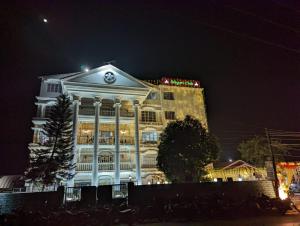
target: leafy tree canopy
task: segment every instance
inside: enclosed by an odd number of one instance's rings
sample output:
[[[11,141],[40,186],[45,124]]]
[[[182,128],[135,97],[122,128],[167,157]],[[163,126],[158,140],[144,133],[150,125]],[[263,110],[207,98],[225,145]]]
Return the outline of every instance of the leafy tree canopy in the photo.
[[[65,95],[60,95],[57,99],[56,104],[51,109],[49,117],[43,126],[42,133],[46,138],[46,140],[36,146],[31,146],[30,161],[29,166],[25,174],[28,179],[34,182],[40,182],[44,185],[49,185],[64,179],[69,179],[75,175],[70,175],[71,169],[75,167],[70,163],[73,157],[72,152],[73,145],[72,136],[72,112],[70,108],[71,102],[69,98]]]
[[[204,166],[213,161],[218,157],[219,147],[214,136],[209,133],[201,124],[198,120],[187,115],[183,121],[178,120],[173,122],[170,122],[161,134],[160,139],[160,143],[158,147],[159,150],[157,160],[158,168],[163,171],[168,179],[174,182],[198,182],[205,174]]]
[[[270,151],[268,142],[266,138],[261,136],[254,136],[254,137],[244,141],[239,144],[237,148],[241,156],[241,159],[247,162],[259,167],[263,167],[265,165],[265,161],[269,159],[271,159],[271,153]],[[283,160],[283,155],[288,151],[278,142],[274,142],[273,140],[272,144],[272,148],[275,156],[276,161],[280,161]]]

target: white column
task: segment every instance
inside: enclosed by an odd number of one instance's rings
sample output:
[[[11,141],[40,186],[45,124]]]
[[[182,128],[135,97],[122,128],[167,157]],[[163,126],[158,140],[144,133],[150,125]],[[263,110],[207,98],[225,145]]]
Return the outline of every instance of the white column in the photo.
[[[99,137],[99,116],[101,104],[101,99],[99,98],[95,98],[95,104],[94,102],[95,110],[95,118],[94,137],[94,145],[93,160],[92,179],[92,186],[98,186],[98,155]]]
[[[141,175],[140,156],[139,143],[139,103],[138,101],[134,101],[134,107],[135,125],[135,153],[136,171],[136,179],[137,185],[141,185],[142,184]]]
[[[120,131],[119,127],[120,119],[120,109],[121,105],[120,100],[116,100],[115,105],[114,103],[115,111],[115,184],[120,184],[120,137],[119,135]]]
[[[71,161],[71,163],[74,167],[70,172],[71,175],[75,175],[75,170],[77,159],[77,131],[78,117],[80,101],[80,97],[76,96],[74,96],[73,99],[73,123],[72,130],[73,148],[72,150],[73,158]],[[68,188],[69,187],[74,187],[74,176],[73,178],[67,181]]]
[[[39,104],[40,110],[40,115],[37,117],[44,118],[45,117],[45,113],[46,105],[45,104],[41,104],[40,106]]]

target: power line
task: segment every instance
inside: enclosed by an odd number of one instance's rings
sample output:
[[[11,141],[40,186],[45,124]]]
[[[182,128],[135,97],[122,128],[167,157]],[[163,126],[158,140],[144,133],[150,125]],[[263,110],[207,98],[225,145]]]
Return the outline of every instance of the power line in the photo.
[[[296,155],[280,154],[273,154],[276,156],[284,156],[291,157],[300,158],[300,156]]]
[[[298,10],[296,10],[285,5],[286,4],[279,3],[279,2],[275,0],[272,0],[270,1],[282,7],[283,8],[285,8],[295,12],[296,13],[300,13],[300,11]]]
[[[244,33],[240,33],[235,31],[228,28],[224,28],[217,25],[213,25],[205,22],[199,22],[199,21],[197,22],[205,26],[213,28],[224,31],[225,32],[231,33],[236,35],[240,37],[247,38],[251,40],[263,43],[267,45],[272,46],[283,49],[289,51],[299,54],[300,54],[300,51],[296,49],[291,48],[280,44],[275,43],[253,36]]]
[[[243,33],[238,32],[228,28],[226,28],[216,25],[205,22],[198,20],[200,19],[192,19],[192,20],[204,26],[222,31],[228,33],[233,34],[241,38],[246,38],[253,41],[263,43],[263,44],[275,47],[280,48],[287,51],[292,52],[299,54],[300,54],[300,51],[297,49],[291,48],[284,45],[272,42],[259,38],[255,36],[250,35]],[[176,14],[177,16],[178,17],[186,19],[185,18],[179,14],[175,12],[173,12],[172,16]],[[165,10],[163,12],[169,13],[169,11]],[[146,12],[147,14],[147,11]]]
[[[247,11],[237,8],[227,5],[224,5],[224,7],[229,8],[242,14],[248,15],[254,17],[255,17],[265,22],[275,25],[279,27],[284,28],[287,30],[294,31],[292,32],[300,33],[300,30],[297,29],[293,27],[286,25],[280,24],[282,23],[275,22],[269,19],[267,19],[251,12]]]

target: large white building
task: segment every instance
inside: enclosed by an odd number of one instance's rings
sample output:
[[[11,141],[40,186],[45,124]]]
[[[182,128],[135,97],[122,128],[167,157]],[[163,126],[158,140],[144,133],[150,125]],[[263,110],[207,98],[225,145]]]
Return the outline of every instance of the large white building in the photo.
[[[58,95],[62,93],[67,93],[73,102],[73,118],[74,160],[76,164],[74,180],[68,182],[68,186],[87,185],[118,184],[124,182],[133,181],[139,184],[155,183],[164,181],[163,173],[156,168],[156,161],[159,139],[159,135],[170,120],[181,119],[188,115],[198,118],[206,128],[207,122],[205,110],[203,91],[198,81],[164,78],[160,81],[141,81],[112,65],[108,64],[88,71],[75,73],[41,76],[41,83],[40,94],[36,97],[37,115],[33,119],[33,128],[34,132],[33,141],[30,145],[30,149],[43,142],[45,138],[41,132],[42,126],[46,121],[47,116]]]

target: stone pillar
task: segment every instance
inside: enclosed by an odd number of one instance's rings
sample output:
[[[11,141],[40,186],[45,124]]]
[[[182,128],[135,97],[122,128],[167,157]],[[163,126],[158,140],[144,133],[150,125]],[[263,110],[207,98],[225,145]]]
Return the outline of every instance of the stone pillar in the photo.
[[[141,175],[140,156],[139,143],[139,103],[138,101],[134,101],[134,107],[135,125],[135,153],[136,171],[136,181],[137,185],[141,185],[142,184]]]
[[[121,105],[120,100],[116,100],[114,105],[115,111],[115,184],[120,184],[120,137],[119,135],[120,131],[119,127],[120,119],[120,109]]]
[[[97,97],[96,96],[94,105],[95,107],[95,118],[94,137],[94,147],[93,158],[92,177],[92,186],[98,186],[98,155],[99,137],[99,116],[101,104],[101,99]]]
[[[77,159],[77,131],[78,117],[80,101],[80,97],[76,96],[74,96],[73,99],[73,123],[72,130],[73,148],[72,150],[73,158],[71,161],[71,163],[74,167],[70,172],[71,175],[75,175],[75,170]],[[70,187],[74,187],[74,176],[73,178],[68,180],[67,182],[67,186]]]

